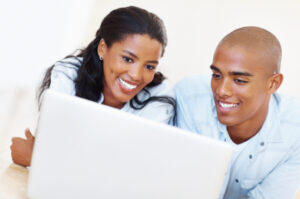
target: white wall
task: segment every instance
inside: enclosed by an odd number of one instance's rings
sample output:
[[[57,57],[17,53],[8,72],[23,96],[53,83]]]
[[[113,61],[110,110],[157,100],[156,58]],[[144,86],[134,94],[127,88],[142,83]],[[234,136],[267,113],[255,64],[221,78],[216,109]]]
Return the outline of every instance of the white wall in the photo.
[[[0,87],[14,87],[18,86],[27,87],[36,86],[42,77],[45,68],[74,50],[82,47],[90,41],[104,16],[111,10],[121,6],[136,5],[154,12],[164,20],[168,31],[169,41],[166,52],[161,64],[161,70],[174,82],[189,74],[198,73],[210,73],[209,67],[215,47],[220,39],[226,34],[236,28],[248,25],[254,25],[263,27],[274,33],[280,39],[283,49],[282,71],[286,77],[280,91],[300,97],[300,85],[297,80],[300,70],[298,66],[298,55],[300,43],[300,1],[296,0],[277,1],[273,0],[229,0],[225,1],[219,0],[188,0],[182,1],[164,0],[87,0],[83,1],[77,0],[57,0],[47,1],[29,0],[25,1],[15,0],[2,3],[0,9],[1,42]]]
[[[298,59],[300,50],[300,1],[294,0],[242,0],[228,0],[224,1],[220,0],[187,0],[183,1],[139,0],[115,1],[106,0],[102,5],[97,5],[98,8],[106,13],[110,10],[121,6],[134,5],[140,6],[154,12],[164,20],[167,28],[169,38],[169,42],[165,56],[161,65],[161,70],[174,82],[185,76],[196,73],[210,73],[209,66],[211,62],[214,50],[220,39],[228,33],[237,28],[244,26],[259,26],[267,29],[274,33],[279,39],[282,45],[283,50],[282,71],[285,77],[284,82],[279,92],[297,96],[300,100],[300,85],[297,81],[300,68]]]
[[[91,26],[89,22],[91,17],[90,11],[96,2],[93,0],[87,0],[83,1],[77,0],[53,0],[49,1],[29,0],[16,0],[8,1],[0,0],[1,4],[0,9],[0,25],[1,29],[0,34],[0,130],[0,174],[3,167],[3,160],[10,160],[10,154],[9,145],[11,144],[10,140],[12,136],[24,136],[23,132],[25,128],[29,127],[33,133],[36,127],[37,111],[37,102],[35,99],[35,90],[42,78],[45,69],[51,65],[56,61],[71,53],[77,48],[84,46],[86,35]]]
[[[77,0],[66,0],[62,1],[58,0],[45,1],[33,0],[21,0],[1,1],[0,12],[0,25],[1,29],[0,44],[0,53],[1,57],[0,68],[0,88],[23,87],[31,87],[36,85],[42,79],[42,74],[47,67],[51,65],[56,61],[71,53],[77,48],[82,46],[84,39],[85,33],[89,24],[88,22],[91,16],[89,11],[94,4],[94,0],[87,0],[83,1]]]

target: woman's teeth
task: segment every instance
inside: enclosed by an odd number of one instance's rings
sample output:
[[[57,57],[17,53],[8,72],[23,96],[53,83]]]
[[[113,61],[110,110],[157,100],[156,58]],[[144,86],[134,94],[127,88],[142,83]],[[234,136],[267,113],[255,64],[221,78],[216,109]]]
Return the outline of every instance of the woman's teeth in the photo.
[[[126,82],[120,78],[118,78],[119,82],[127,89],[131,90],[136,88],[137,86],[138,85],[133,85]]]
[[[231,104],[219,102],[220,106],[223,108],[233,108],[238,106],[238,104]]]

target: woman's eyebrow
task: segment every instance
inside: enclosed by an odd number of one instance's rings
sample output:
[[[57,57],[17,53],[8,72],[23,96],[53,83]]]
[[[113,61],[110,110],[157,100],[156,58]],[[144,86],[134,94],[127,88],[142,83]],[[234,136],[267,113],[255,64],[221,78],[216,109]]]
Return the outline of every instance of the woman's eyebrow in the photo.
[[[132,51],[127,50],[123,50],[123,52],[124,52],[137,59],[138,59],[138,56],[131,52]]]
[[[124,50],[122,51],[137,59],[138,60],[139,59],[138,56],[131,52],[132,51],[126,50]],[[149,63],[157,64],[160,63],[156,60],[151,60],[146,62]]]

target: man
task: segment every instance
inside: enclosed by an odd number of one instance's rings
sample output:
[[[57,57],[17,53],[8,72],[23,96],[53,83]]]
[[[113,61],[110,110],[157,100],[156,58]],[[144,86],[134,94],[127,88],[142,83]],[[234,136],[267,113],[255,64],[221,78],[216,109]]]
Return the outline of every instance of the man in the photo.
[[[211,67],[212,73],[210,84],[208,77],[196,76],[180,81],[175,87],[177,99],[177,126],[209,137],[224,141],[234,146],[234,154],[224,181],[224,186],[219,197],[229,199],[252,198],[291,199],[300,185],[300,106],[295,100],[275,93],[283,81],[283,76],[280,72],[281,56],[281,46],[276,37],[268,31],[257,27],[243,27],[230,33],[221,40],[216,49]]]

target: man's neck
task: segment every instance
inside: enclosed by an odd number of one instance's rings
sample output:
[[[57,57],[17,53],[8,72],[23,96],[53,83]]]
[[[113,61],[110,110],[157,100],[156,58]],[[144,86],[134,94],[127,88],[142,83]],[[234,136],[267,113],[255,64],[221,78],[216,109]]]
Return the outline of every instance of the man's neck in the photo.
[[[266,119],[268,111],[268,106],[265,107],[267,107],[266,110],[261,110],[260,113],[250,119],[249,120],[237,125],[231,126],[227,126],[227,130],[231,139],[234,143],[239,144],[244,142],[255,136],[260,130],[262,127]]]

